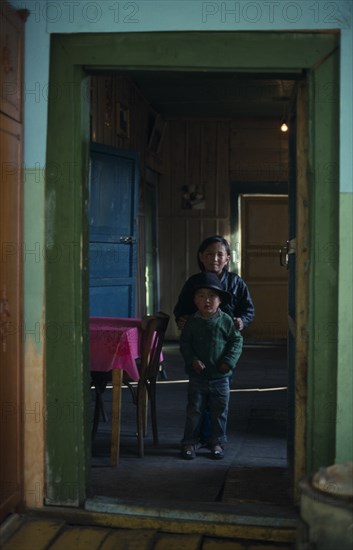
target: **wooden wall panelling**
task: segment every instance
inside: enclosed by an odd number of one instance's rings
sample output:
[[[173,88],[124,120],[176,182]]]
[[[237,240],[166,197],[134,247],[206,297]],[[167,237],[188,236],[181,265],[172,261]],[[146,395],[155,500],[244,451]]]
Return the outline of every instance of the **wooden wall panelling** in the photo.
[[[201,174],[201,184],[204,188],[205,198],[205,209],[200,213],[204,216],[215,216],[218,209],[218,190],[216,184],[217,162],[217,134],[216,130],[218,122],[205,120],[202,124],[202,135],[200,160],[201,164],[200,170]]]
[[[139,90],[135,88],[134,93],[137,116],[133,116],[133,122],[137,127],[134,133],[138,135],[138,139],[136,142],[136,149],[140,152],[142,165],[150,168],[159,173],[164,169],[159,155],[153,155],[151,161],[151,155],[148,155],[147,147],[149,136],[149,115],[151,108]]]
[[[202,222],[201,231],[201,235],[200,242],[205,239],[205,238],[219,233],[219,221],[217,217],[213,216],[211,217],[203,218],[201,224]]]
[[[131,137],[134,138],[133,147],[140,153],[141,161],[144,166],[146,165],[145,156],[146,146],[148,138],[148,130],[147,126],[149,106],[142,98],[136,88],[132,88],[131,92],[132,100],[130,123]]]
[[[185,162],[186,166],[185,171],[186,184],[193,189],[201,191],[200,186],[202,184],[201,179],[200,153],[201,141],[201,120],[189,120],[187,123],[186,144],[185,151]]]
[[[161,273],[165,268],[167,272],[167,265],[170,264],[171,270],[169,281],[164,280],[163,287],[161,291],[161,309],[172,315],[174,307],[181,289],[185,281],[185,266],[186,260],[185,256],[186,244],[189,238],[189,234],[186,226],[185,219],[177,216],[169,226],[170,236],[169,244],[161,248],[161,254],[160,258],[161,266]],[[175,323],[172,321],[168,327],[167,337],[178,338],[179,334]]]
[[[230,220],[231,219],[227,218],[226,219],[222,219],[218,220],[217,227],[217,234],[223,235],[230,243],[230,235],[231,237],[230,228]]]
[[[171,154],[170,145],[171,123],[167,121],[164,137],[164,141],[162,151],[161,165],[163,166],[163,170],[159,177],[158,194],[158,208],[160,217],[167,217],[169,220],[172,213],[172,201],[174,197],[174,191],[171,185]]]
[[[130,148],[130,142],[133,141],[131,134],[131,122],[132,118],[131,107],[131,95],[129,92],[129,81],[121,76],[117,75],[114,78],[114,122],[114,146],[120,148]],[[123,124],[120,122],[121,118],[126,119]],[[120,113],[120,108],[124,115]]]
[[[112,101],[112,79],[109,77],[101,77],[91,76],[91,83],[92,88],[91,99],[91,137],[95,142],[113,146],[114,144],[112,137],[113,133],[112,122],[113,124]]]
[[[216,184],[218,196],[216,215],[218,219],[225,219],[229,220],[230,212],[230,190],[229,167],[229,121],[218,121],[217,126],[217,165]]]
[[[159,239],[159,260],[160,282],[160,304],[161,310],[171,315],[175,302],[175,289],[179,284],[178,272],[176,273],[175,259],[178,252],[175,245],[175,240],[181,239],[181,235],[178,235],[178,230],[175,231],[175,222],[174,218],[175,206],[175,191],[172,185],[172,176],[173,168],[171,160],[172,156],[171,145],[172,141],[171,136],[174,131],[174,127],[172,122],[168,121],[164,137],[164,142],[162,152],[162,156],[163,172],[160,177],[158,189]],[[167,338],[176,331],[176,329],[171,319],[168,327]]]
[[[171,184],[171,173],[172,169],[171,164],[170,137],[171,125],[169,121],[166,127],[162,152],[162,157],[163,173],[160,175],[158,189],[158,236],[159,258],[160,290],[160,309],[171,315],[175,304],[175,288],[179,284],[179,280],[176,276],[174,260],[177,254],[175,240],[181,238],[177,231],[174,231],[175,225],[175,221],[172,215],[174,208],[172,204],[175,194]],[[175,327],[171,318],[166,337],[174,337]]]
[[[186,176],[186,181],[191,192],[194,192],[200,195],[204,195],[205,189],[202,179],[202,165],[200,152],[202,147],[203,135],[202,120],[186,120],[187,130],[187,138],[185,150]],[[188,217],[186,221],[187,239],[185,242],[185,280],[198,270],[196,258],[196,254],[202,234],[200,217],[204,215],[204,209],[199,210],[191,208],[190,210],[185,210],[184,215]]]
[[[186,250],[188,257],[187,267],[186,278],[199,271],[197,260],[197,252],[200,244],[204,237],[203,225],[203,221],[199,219],[190,219],[187,221],[188,235],[188,239],[186,244],[187,248]]]
[[[175,284],[175,267],[172,260],[176,254],[173,238],[173,231],[174,221],[172,224],[169,218],[164,216],[159,218],[159,238],[158,242],[159,252],[160,288],[160,309],[171,315],[174,305],[173,301],[174,301],[175,294],[173,290]]]
[[[173,208],[172,215],[185,215],[189,212],[182,208],[183,188],[186,184],[185,163],[185,148],[186,126],[185,121],[172,121],[171,126],[170,153],[171,177],[170,181],[172,190],[172,206]]]
[[[125,146],[138,152],[140,157],[140,161],[142,181],[141,183],[144,185],[145,157],[144,153],[146,140],[146,129],[145,124],[147,107],[143,106],[137,93],[135,86],[134,87],[130,80],[126,81],[127,90],[123,96],[128,95],[128,98],[125,105],[122,106],[127,109],[128,123],[128,135],[125,139]]]
[[[280,132],[279,124],[276,120],[238,119],[232,121],[231,125],[230,140],[230,176],[233,181],[283,181],[287,179],[288,175],[288,139],[287,134]]]
[[[114,93],[114,86],[113,77],[107,76],[103,77],[100,88],[101,97],[101,101],[103,101],[103,112],[102,137],[103,143],[107,145],[114,146],[115,144],[115,116]]]
[[[169,120],[163,157],[164,172],[162,180],[160,219],[160,227],[164,228],[160,233],[160,248],[162,265],[172,264],[171,278],[164,279],[161,274],[161,297],[169,292],[171,296],[169,306],[172,311],[181,288],[188,277],[198,271],[197,256],[198,247],[204,238],[214,234],[225,234],[229,239],[229,121],[192,119],[185,120]],[[184,181],[187,186],[202,186],[205,194],[205,208],[192,208],[184,203],[181,194]],[[172,323],[166,335],[171,338],[179,338],[179,333]],[[165,263],[162,258],[163,250],[169,255]],[[165,243],[169,237],[170,249]],[[168,234],[168,221],[171,228]],[[168,184],[171,188],[168,196]],[[172,288],[170,292],[170,281],[172,281]],[[167,207],[169,199],[171,206]]]

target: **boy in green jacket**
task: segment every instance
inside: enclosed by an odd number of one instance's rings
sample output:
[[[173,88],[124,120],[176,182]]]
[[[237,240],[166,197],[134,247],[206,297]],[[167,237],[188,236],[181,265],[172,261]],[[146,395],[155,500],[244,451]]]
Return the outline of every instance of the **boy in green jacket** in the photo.
[[[182,441],[182,457],[188,460],[195,458],[199,438],[203,412],[208,402],[211,416],[211,437],[209,443],[213,459],[221,459],[224,455],[224,445],[227,441],[226,432],[229,399],[230,395],[229,379],[242,352],[243,339],[239,331],[235,328],[232,318],[221,310],[219,306],[230,301],[231,295],[223,289],[216,274],[208,272],[203,272],[195,279],[192,292],[197,311],[188,318],[180,337],[180,350],[185,362],[185,369],[189,377],[188,392],[188,399],[184,435]]]

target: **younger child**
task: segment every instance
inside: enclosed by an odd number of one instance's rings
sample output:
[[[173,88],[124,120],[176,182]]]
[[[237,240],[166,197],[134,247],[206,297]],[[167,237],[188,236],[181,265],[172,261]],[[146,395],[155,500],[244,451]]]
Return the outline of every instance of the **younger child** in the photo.
[[[180,336],[180,350],[185,362],[185,369],[189,377],[188,392],[188,400],[184,433],[182,441],[182,456],[186,459],[193,459],[196,455],[196,449],[199,443],[202,414],[208,403],[210,408],[211,426],[210,448],[213,459],[221,459],[224,455],[224,445],[227,441],[226,432],[229,398],[230,394],[229,379],[241,354],[243,338],[235,327],[233,319],[219,308],[221,304],[229,303],[231,296],[228,292],[224,291],[216,274],[208,272],[203,272],[195,276],[193,283],[192,298],[197,308],[196,312],[189,317]]]

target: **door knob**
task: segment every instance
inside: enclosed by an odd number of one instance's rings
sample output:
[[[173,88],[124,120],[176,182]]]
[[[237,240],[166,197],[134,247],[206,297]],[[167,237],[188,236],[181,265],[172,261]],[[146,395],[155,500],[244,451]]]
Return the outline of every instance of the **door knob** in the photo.
[[[119,239],[119,244],[134,244],[136,241],[136,239],[132,236],[121,236]]]
[[[287,268],[288,270],[288,258],[290,254],[295,254],[296,252],[296,238],[289,240],[286,241],[285,245],[280,248],[279,251],[279,257],[280,265]]]
[[[289,245],[289,241],[286,241],[286,244],[279,249],[279,260],[280,264],[282,267],[286,267],[288,270],[288,263]]]

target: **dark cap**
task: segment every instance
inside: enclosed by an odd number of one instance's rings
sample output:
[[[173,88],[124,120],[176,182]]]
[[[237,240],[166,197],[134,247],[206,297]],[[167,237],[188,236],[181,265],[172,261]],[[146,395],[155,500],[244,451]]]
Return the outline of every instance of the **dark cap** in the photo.
[[[195,291],[201,288],[206,288],[214,290],[219,294],[222,303],[226,304],[230,303],[231,299],[231,294],[223,289],[221,285],[220,281],[218,277],[215,273],[207,272],[202,272],[193,277],[193,294],[195,294]]]

